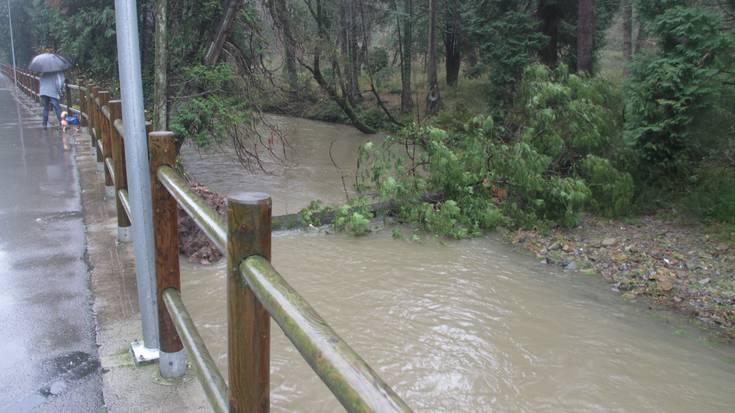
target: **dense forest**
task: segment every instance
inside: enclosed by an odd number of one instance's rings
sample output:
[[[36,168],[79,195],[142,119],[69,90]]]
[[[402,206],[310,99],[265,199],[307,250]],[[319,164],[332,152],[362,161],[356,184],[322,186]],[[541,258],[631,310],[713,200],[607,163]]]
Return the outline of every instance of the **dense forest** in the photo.
[[[352,124],[363,132],[386,131],[391,135],[382,145],[366,144],[360,152],[357,187],[365,194],[389,203],[398,218],[447,237],[464,238],[503,225],[524,227],[575,226],[582,211],[612,217],[670,208],[699,219],[735,225],[735,35],[732,30],[735,13],[734,0],[386,0],[138,0],[140,43],[148,112],[158,128],[172,128],[180,138],[202,145],[225,140],[233,141],[246,165],[257,164],[259,151],[269,149],[258,127],[264,112],[278,112]],[[75,64],[73,76],[86,77],[116,89],[116,46],[113,2],[98,0],[11,0],[17,58],[22,68],[37,51],[49,48],[69,57]],[[361,233],[372,213],[363,197],[338,210],[336,225]],[[5,60],[9,62],[9,32],[2,30],[0,41]],[[612,31],[619,35],[619,45],[605,44]]]

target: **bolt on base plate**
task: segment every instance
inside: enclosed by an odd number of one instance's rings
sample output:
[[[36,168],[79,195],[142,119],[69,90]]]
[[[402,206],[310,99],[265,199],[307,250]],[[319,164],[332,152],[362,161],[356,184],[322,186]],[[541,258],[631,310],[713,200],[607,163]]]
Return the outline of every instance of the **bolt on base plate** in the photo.
[[[122,243],[126,243],[131,241],[130,228],[131,227],[118,227],[118,242]]]
[[[150,364],[154,362],[159,359],[159,349],[155,348],[154,349],[148,348],[144,346],[143,341],[140,340],[136,340],[130,343],[130,349],[136,366]]]

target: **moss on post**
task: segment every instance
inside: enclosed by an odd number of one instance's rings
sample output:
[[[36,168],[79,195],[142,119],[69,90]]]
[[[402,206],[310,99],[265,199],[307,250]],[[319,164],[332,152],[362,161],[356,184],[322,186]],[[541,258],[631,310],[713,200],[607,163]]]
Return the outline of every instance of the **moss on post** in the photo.
[[[271,251],[271,199],[267,194],[257,193],[240,193],[228,197],[227,214],[227,272],[228,328],[228,342],[230,405],[230,412],[246,412],[250,413],[267,412],[269,408],[270,317],[267,311],[247,285],[243,282],[239,272],[240,263],[249,256],[259,255],[270,261]]]
[[[155,248],[155,259],[157,294],[159,329],[160,351],[167,353],[176,353],[183,349],[182,343],[164,303],[162,293],[167,288],[174,288],[180,291],[180,280],[177,221],[177,205],[175,200],[161,184],[157,178],[157,172],[159,167],[166,165],[170,166],[175,164],[176,156],[175,140],[173,132],[151,132],[149,136],[150,175],[151,179],[152,202]]]

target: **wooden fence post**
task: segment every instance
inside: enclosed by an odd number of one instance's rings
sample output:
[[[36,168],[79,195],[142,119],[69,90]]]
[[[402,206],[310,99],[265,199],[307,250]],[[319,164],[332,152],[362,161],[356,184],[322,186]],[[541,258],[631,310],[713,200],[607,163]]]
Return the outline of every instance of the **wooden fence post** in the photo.
[[[80,127],[83,127],[87,125],[84,114],[88,113],[87,112],[86,107],[86,95],[85,91],[86,87],[86,83],[84,79],[80,77],[79,84],[80,88],[79,89],[79,100],[80,112],[79,117]]]
[[[179,246],[177,227],[177,204],[175,200],[157,178],[157,172],[160,167],[166,165],[174,167],[176,160],[176,149],[174,133],[165,131],[156,131],[149,134],[150,177],[151,181],[155,248],[155,259],[160,350],[162,354],[159,367],[161,375],[168,378],[182,377],[186,370],[186,365],[185,361],[178,366],[165,364],[167,358],[163,353],[173,354],[183,351],[183,345],[167,310],[162,295],[163,291],[168,288],[180,289]]]
[[[110,198],[112,195],[113,181],[112,176],[106,165],[106,159],[111,157],[110,130],[110,125],[109,120],[105,115],[102,109],[105,106],[107,106],[110,99],[110,95],[108,91],[99,91],[100,111],[100,133],[99,138],[102,143],[101,151],[98,144],[98,163],[100,159],[103,164],[105,180],[106,193]]]
[[[229,368],[230,412],[262,413],[269,411],[270,345],[270,320],[268,312],[260,303],[255,295],[245,283],[240,274],[239,265],[247,256],[258,255],[270,260],[271,254],[271,199],[267,194],[257,193],[240,193],[228,196],[227,213],[227,294],[228,318],[228,356]]]
[[[96,127],[97,129],[96,120],[96,105],[95,100],[97,93],[98,88],[95,84],[91,84],[88,89],[88,104],[89,126],[88,130],[91,138],[91,144],[94,149],[96,146]]]
[[[129,218],[123,207],[119,194],[120,190],[127,190],[127,178],[124,147],[124,141],[115,127],[115,120],[122,120],[122,109],[120,100],[112,100],[108,102],[110,110],[110,126],[111,148],[113,162],[115,175],[115,194],[118,229],[118,241],[122,242],[126,242],[130,240],[130,229],[131,223]]]
[[[65,83],[65,89],[67,100],[67,111],[70,115],[73,104],[71,90],[68,83]]]
[[[97,156],[98,170],[101,163],[102,171],[105,171],[103,150],[100,147],[100,141],[104,146],[104,131],[105,127],[104,124],[105,118],[102,112],[102,108],[109,99],[109,91],[98,91],[96,95],[98,103],[96,106],[97,117],[96,122],[96,140],[98,141],[95,146]],[[107,176],[105,180],[107,186]]]

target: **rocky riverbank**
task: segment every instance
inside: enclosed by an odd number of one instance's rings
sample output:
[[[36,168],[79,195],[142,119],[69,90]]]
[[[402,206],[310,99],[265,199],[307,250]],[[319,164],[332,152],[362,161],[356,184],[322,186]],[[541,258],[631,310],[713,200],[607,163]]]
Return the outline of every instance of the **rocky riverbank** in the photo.
[[[547,232],[520,230],[508,232],[507,238],[512,243],[532,252],[545,263],[590,275],[600,275],[610,282],[612,290],[631,300],[642,298],[648,299],[652,305],[665,306],[690,315],[730,340],[735,342],[735,244],[708,234],[708,228],[702,225],[682,223],[664,216],[647,216],[623,221],[606,219],[588,215],[574,229],[558,229]],[[179,211],[180,253],[193,262],[207,264],[218,261],[222,256],[186,213]],[[192,189],[198,193],[221,215],[225,214],[226,202],[223,197],[197,182],[190,182]]]
[[[509,241],[530,251],[546,263],[592,275],[599,274],[611,283],[612,290],[631,300],[641,297],[649,299],[652,304],[665,306],[691,315],[705,325],[713,328],[731,341],[735,340],[735,248],[732,243],[720,240],[708,234],[707,228],[701,225],[686,224],[658,216],[645,216],[628,221],[612,220],[587,215],[578,227],[571,229],[558,229],[545,233],[523,230],[508,233]]]

